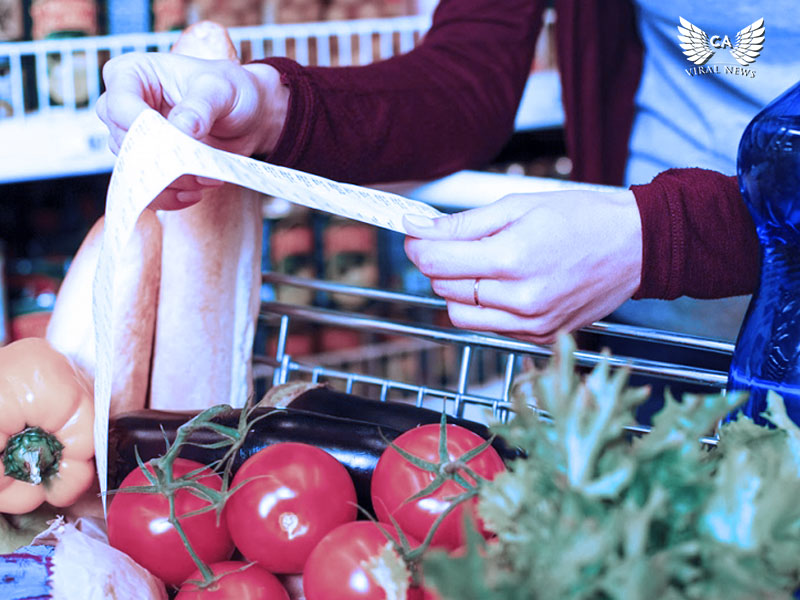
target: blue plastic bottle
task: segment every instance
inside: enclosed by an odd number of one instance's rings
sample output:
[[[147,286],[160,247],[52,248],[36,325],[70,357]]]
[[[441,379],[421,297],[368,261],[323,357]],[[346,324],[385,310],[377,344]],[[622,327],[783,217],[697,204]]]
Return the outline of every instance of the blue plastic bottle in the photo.
[[[742,410],[757,422],[766,423],[760,416],[766,407],[766,392],[772,389],[784,397],[790,417],[800,425],[800,83],[771,103],[754,118],[746,129],[740,142],[738,158],[738,175],[740,188],[756,225],[761,247],[761,269],[759,286],[752,299],[738,338],[730,370],[728,389],[733,390],[750,390],[750,398]]]

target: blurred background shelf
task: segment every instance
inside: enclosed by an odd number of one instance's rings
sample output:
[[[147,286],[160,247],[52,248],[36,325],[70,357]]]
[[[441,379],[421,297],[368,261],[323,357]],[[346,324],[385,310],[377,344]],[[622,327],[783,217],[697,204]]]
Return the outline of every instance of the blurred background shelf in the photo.
[[[408,0],[241,0],[264,8],[264,12],[247,18],[201,12],[229,10],[235,3],[216,3],[200,0],[105,0],[94,5],[107,16],[87,32],[118,32],[111,35],[54,36],[24,41],[4,41],[4,13],[0,11],[0,322],[0,344],[23,333],[36,334],[46,323],[57,289],[73,255],[91,225],[103,213],[106,190],[115,159],[108,149],[108,134],[93,108],[103,89],[102,66],[113,57],[130,51],[167,52],[179,36],[179,30],[140,31],[144,28],[156,29],[157,7],[181,4],[196,13],[182,24],[209,17],[227,26],[242,61],[275,55],[290,57],[305,65],[362,65],[410,51],[429,29],[434,1]],[[505,149],[482,171],[464,171],[437,181],[387,184],[387,188],[452,211],[491,201],[513,191],[532,191],[564,186],[571,167],[564,154],[561,99],[552,38],[553,12],[549,11],[516,121],[516,131]],[[331,263],[354,266],[327,245],[326,230],[342,225],[321,214],[298,214],[281,199],[265,198],[263,269],[297,274],[298,267],[311,277],[327,276]],[[430,294],[429,282],[405,258],[402,236],[384,230],[360,234],[370,241],[363,259],[370,269],[342,270],[338,276],[358,278],[369,271],[375,285],[416,293]],[[38,26],[29,19],[33,6],[94,2],[90,0],[13,0],[28,7],[25,38]],[[287,235],[304,240],[305,256],[281,256],[277,239]],[[335,333],[325,337],[324,350],[353,344]],[[127,11],[126,22],[110,19],[113,7],[117,18]],[[279,292],[266,285],[265,301]]]
[[[6,183],[111,172],[115,157],[107,150],[107,131],[94,112],[94,104],[103,90],[102,67],[111,58],[130,51],[168,51],[180,33],[175,31],[64,38],[0,43],[0,183]],[[242,61],[272,56],[288,56],[305,65],[362,65],[407,52],[418,43],[431,24],[428,14],[387,18],[272,24],[228,29]],[[559,76],[554,69],[532,70],[516,120],[516,131],[525,132],[560,128],[563,123]]]

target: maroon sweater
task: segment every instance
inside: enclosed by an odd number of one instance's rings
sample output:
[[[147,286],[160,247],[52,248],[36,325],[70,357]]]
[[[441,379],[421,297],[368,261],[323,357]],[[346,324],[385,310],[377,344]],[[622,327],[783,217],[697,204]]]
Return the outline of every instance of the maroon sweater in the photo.
[[[291,93],[288,118],[276,148],[266,160],[343,181],[366,183],[439,177],[461,169],[484,167],[511,137],[517,108],[527,79],[546,1],[542,0],[442,0],[422,44],[407,54],[366,66],[333,68],[303,67],[285,57],[264,60],[279,70]],[[685,294],[706,299],[753,292],[758,276],[758,242],[750,215],[741,199],[735,178],[700,169],[667,170],[648,185],[633,187],[643,222],[642,284],[634,297],[671,299]],[[558,53],[566,118],[566,140],[576,180],[612,184],[622,183],[643,53],[630,0],[556,0]]]

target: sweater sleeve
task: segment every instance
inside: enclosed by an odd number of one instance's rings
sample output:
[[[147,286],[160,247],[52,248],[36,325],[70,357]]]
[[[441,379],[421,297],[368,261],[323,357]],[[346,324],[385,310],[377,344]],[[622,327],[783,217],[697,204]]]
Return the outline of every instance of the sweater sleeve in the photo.
[[[276,67],[290,92],[287,120],[275,149],[265,160],[347,182],[368,183],[439,177],[461,169],[483,166],[493,158],[512,134],[516,111],[529,73],[536,39],[540,26],[545,0],[442,0],[434,16],[433,23],[420,45],[403,55],[360,67],[303,67],[286,58],[268,58],[261,61]]]
[[[634,298],[673,299],[683,295],[708,299],[752,293],[757,286],[760,260],[758,239],[753,221],[739,191],[737,179],[709,170],[692,168],[668,170],[656,176],[650,184],[631,187],[641,215],[643,243],[642,283]]]

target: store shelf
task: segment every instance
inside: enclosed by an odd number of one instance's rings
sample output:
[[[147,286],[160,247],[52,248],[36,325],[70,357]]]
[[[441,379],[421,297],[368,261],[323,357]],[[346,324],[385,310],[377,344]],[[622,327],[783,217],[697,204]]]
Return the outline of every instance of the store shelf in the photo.
[[[115,159],[107,148],[107,131],[94,112],[93,107],[102,90],[101,67],[110,58],[129,51],[168,51],[180,33],[168,32],[7,43],[0,44],[0,84],[0,105],[8,116],[0,118],[0,183],[5,183],[110,172]],[[405,52],[413,48],[430,25],[428,16],[230,28],[230,34],[243,61],[271,55],[288,55],[302,64],[331,65],[365,64]],[[531,75],[517,118],[517,128],[525,130],[556,126],[563,122],[558,75],[554,72],[539,72]],[[73,76],[58,76],[58,69]]]
[[[0,122],[0,138],[4,141],[0,147],[0,182],[7,183],[110,172],[113,167],[115,157],[108,149],[108,131],[93,111],[68,112],[51,112],[22,119],[8,119]]]

